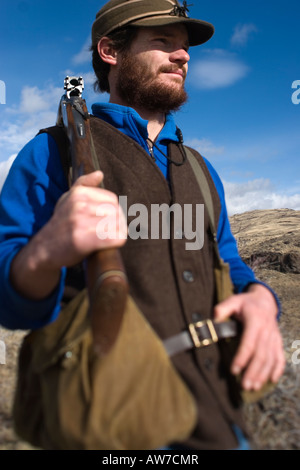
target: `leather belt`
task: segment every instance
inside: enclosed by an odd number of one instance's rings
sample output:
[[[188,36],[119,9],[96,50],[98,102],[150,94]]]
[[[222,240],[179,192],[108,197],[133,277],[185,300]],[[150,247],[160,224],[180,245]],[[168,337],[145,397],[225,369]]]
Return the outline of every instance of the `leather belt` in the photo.
[[[237,336],[240,330],[237,321],[231,320],[223,322],[215,322],[209,319],[208,320],[191,323],[188,330],[184,331],[163,341],[164,346],[169,356],[172,356],[181,352],[194,348],[201,348],[217,342],[221,339],[231,338]]]

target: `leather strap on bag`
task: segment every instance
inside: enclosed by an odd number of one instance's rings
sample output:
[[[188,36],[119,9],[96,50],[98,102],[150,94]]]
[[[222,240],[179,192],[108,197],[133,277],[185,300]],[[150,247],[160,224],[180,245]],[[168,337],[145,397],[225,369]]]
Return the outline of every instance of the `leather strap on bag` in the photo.
[[[230,320],[225,322],[215,322],[209,319],[207,320],[189,324],[189,330],[180,333],[163,341],[164,346],[167,352],[170,357],[174,355],[190,349],[206,347],[223,339],[231,338],[237,336],[238,332],[238,322]]]
[[[223,322],[215,322],[210,319],[189,324],[189,329],[163,341],[169,356],[172,356],[181,352],[194,348],[200,348],[205,347],[217,342],[222,339],[226,339],[236,337],[240,332],[240,326],[235,320],[230,320]],[[218,246],[214,215],[214,206],[208,182],[204,172],[193,153],[186,147],[184,147],[187,158],[192,168],[204,199],[205,206],[207,210],[209,218],[210,228],[213,238],[215,255],[215,259],[218,266],[224,265],[223,261],[220,256]]]
[[[210,189],[208,183],[208,182],[203,170],[198,162],[196,158],[189,148],[184,147],[189,162],[194,172],[197,181],[204,199],[206,209],[208,213],[210,225],[211,232],[213,236],[215,254],[216,254],[218,260],[221,261],[217,240],[217,231],[215,226],[214,211],[214,207]]]

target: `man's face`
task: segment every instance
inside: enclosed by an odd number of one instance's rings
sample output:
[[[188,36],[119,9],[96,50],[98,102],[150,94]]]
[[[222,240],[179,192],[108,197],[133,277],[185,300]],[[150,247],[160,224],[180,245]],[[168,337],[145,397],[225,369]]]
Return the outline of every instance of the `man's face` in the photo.
[[[116,85],[117,93],[127,105],[139,109],[145,109],[149,111],[164,112],[175,111],[186,102],[187,96],[184,86],[189,61],[188,48],[188,37],[186,29],[183,25],[173,25],[165,27],[141,28],[129,51],[120,53],[120,60]]]

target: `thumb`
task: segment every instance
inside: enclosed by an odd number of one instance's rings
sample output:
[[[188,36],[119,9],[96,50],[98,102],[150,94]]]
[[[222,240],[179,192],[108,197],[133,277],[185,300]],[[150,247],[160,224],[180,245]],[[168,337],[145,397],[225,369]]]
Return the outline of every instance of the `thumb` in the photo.
[[[241,297],[238,295],[232,295],[227,299],[216,305],[214,309],[214,319],[217,321],[223,321],[234,315],[239,313],[241,308]]]
[[[103,172],[99,171],[94,171],[94,172],[84,175],[80,176],[75,182],[72,186],[78,186],[99,187],[102,182],[104,178],[104,176]]]

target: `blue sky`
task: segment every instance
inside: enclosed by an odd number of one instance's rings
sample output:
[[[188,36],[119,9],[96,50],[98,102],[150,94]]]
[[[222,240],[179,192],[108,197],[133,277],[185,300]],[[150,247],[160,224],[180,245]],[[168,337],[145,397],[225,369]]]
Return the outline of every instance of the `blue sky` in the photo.
[[[297,0],[258,1],[190,0],[190,15],[213,23],[216,31],[212,39],[205,45],[190,49],[191,57],[187,86],[189,101],[177,115],[177,122],[183,133],[186,144],[192,145],[211,161],[223,180],[229,212],[233,214],[255,209],[289,208],[300,210],[300,103],[300,38],[300,4]],[[97,12],[105,2],[97,0],[66,0],[62,1],[26,0],[1,0],[0,9],[0,186],[9,163],[26,142],[34,136],[40,127],[54,125],[60,97],[63,93],[63,80],[66,75],[83,75],[86,84],[85,97],[89,108],[94,101],[108,100],[106,95],[94,95],[92,83],[94,79],[88,50],[91,26]]]

